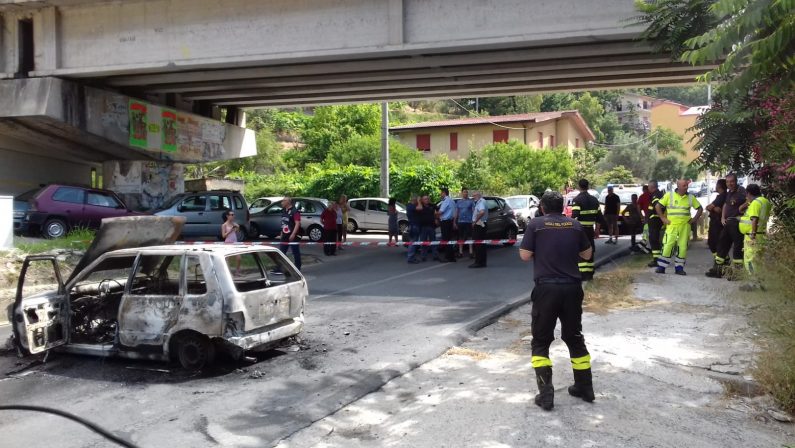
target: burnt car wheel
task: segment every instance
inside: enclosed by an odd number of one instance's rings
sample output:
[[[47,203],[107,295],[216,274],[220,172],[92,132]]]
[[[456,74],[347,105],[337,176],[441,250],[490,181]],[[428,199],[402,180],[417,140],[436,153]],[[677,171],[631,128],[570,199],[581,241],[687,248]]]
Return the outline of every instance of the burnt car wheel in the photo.
[[[213,362],[215,353],[214,347],[207,337],[196,333],[186,333],[179,336],[176,345],[176,358],[184,369],[193,371],[200,370]]]
[[[63,220],[54,218],[46,221],[43,228],[43,236],[50,239],[60,238],[66,235],[68,229],[67,225]]]
[[[314,225],[308,228],[308,234],[310,241],[315,242],[321,241],[323,238],[323,230],[320,226],[316,225]]]
[[[508,243],[504,243],[505,246],[513,246],[515,243],[516,238],[517,240],[517,228],[513,227],[509,227],[507,231],[506,232],[505,239],[511,240],[515,241],[514,242]]]
[[[408,231],[408,222],[406,221],[400,221],[398,224],[398,230],[400,235],[402,235]]]

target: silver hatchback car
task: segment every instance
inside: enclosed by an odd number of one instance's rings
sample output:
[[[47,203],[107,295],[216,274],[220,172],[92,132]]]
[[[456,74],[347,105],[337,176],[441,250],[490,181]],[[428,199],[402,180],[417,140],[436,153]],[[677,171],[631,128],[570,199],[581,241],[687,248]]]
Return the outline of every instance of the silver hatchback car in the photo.
[[[347,226],[348,232],[376,230],[388,231],[388,198],[374,198],[356,198],[348,200],[349,210],[350,208]],[[408,227],[408,221],[405,205],[398,202],[396,206],[398,213],[398,228],[399,234],[403,234]]]
[[[19,281],[17,296],[10,316],[17,345],[24,352],[39,353],[55,348],[78,354],[177,361],[186,369],[197,370],[212,362],[216,351],[223,350],[238,359],[244,351],[273,343],[301,332],[304,324],[304,308],[308,294],[307,282],[302,275],[282,253],[273,247],[234,245],[171,245],[182,230],[183,217],[145,217],[104,219],[94,241],[67,280],[63,282],[55,256],[31,256],[24,261]],[[25,278],[27,271],[46,269],[53,271],[53,284],[43,290],[39,285],[26,285]]]

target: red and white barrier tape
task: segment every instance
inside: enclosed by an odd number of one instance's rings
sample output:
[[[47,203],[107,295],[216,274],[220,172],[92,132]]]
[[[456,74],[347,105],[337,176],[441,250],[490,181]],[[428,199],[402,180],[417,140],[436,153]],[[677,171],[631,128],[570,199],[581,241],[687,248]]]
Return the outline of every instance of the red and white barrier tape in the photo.
[[[441,241],[424,241],[396,243],[378,242],[342,242],[338,243],[334,242],[294,242],[284,243],[277,241],[265,241],[243,242],[232,243],[208,241],[178,241],[174,244],[195,245],[244,245],[248,246],[267,245],[271,246],[290,245],[310,246],[321,245],[333,245],[347,247],[351,246],[362,247],[407,247],[411,245],[416,246],[436,246],[466,244],[483,245],[495,245],[514,244],[518,241],[514,239],[501,239],[497,240],[483,240]]]

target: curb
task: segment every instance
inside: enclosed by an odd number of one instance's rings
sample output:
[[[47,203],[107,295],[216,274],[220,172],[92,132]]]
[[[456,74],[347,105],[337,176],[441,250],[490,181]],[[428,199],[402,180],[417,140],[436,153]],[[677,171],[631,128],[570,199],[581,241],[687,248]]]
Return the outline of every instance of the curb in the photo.
[[[467,324],[452,333],[451,335],[462,341],[478,331],[494,323],[500,318],[518,308],[531,302],[531,297],[529,293],[515,297],[508,302],[483,313]],[[595,263],[595,269],[604,266],[632,253],[631,249],[627,248],[613,253]]]

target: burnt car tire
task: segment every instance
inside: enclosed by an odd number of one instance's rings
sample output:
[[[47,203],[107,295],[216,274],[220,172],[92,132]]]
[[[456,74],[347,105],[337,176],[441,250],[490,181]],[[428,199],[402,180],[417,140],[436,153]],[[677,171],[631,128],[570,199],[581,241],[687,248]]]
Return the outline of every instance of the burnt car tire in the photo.
[[[252,239],[259,239],[261,234],[259,228],[257,224],[252,222],[250,225],[249,233],[249,237]]]
[[[310,241],[314,242],[318,242],[323,240],[323,228],[317,225],[311,225],[307,230],[308,236]]]
[[[214,361],[215,355],[215,348],[208,338],[197,333],[184,333],[177,338],[176,345],[176,349],[175,358],[185,370],[196,371],[201,370],[209,365]]]
[[[403,234],[408,232],[408,222],[406,221],[400,221],[398,224],[398,231],[400,235],[404,235]]]
[[[65,221],[55,218],[51,218],[46,221],[42,229],[42,233],[45,238],[52,239],[60,238],[65,236],[68,232],[68,227]]]
[[[511,243],[504,243],[505,246],[512,246],[514,245],[517,238],[518,233],[517,228],[513,227],[509,227],[507,231],[506,232],[505,239],[511,240],[515,241]]]

